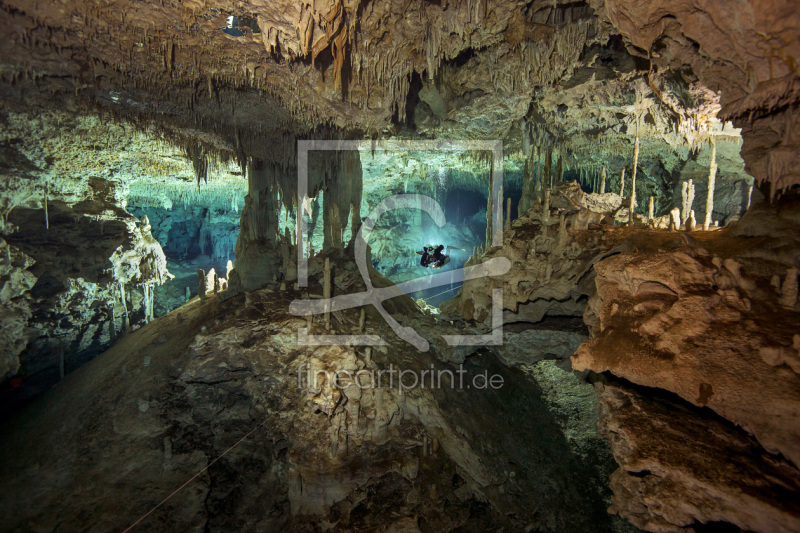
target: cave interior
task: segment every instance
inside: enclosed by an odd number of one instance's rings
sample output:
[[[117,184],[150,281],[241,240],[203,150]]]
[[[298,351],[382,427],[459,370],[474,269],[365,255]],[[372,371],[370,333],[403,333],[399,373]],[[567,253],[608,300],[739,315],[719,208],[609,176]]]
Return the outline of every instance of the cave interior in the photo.
[[[0,531],[132,531],[635,532],[800,532],[800,66],[800,8],[795,0],[299,0],[4,1],[0,12],[0,240]]]

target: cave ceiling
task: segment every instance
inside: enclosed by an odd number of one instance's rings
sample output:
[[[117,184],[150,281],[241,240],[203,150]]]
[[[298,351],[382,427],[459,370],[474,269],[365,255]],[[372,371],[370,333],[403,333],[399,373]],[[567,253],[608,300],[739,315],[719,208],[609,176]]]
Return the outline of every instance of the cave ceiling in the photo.
[[[542,147],[554,147],[569,169],[610,163],[619,167],[630,155],[636,131],[644,140],[642,171],[649,175],[673,171],[687,161],[687,155],[674,155],[679,149],[700,150],[713,137],[731,144],[734,159],[741,145],[749,174],[782,188],[799,182],[793,131],[800,85],[795,62],[800,43],[790,1],[758,0],[731,7],[719,0],[634,2],[617,0],[460,2],[394,1],[185,1],[34,2],[13,0],[4,3],[0,23],[7,38],[0,56],[4,106],[16,110],[56,109],[73,113],[98,112],[108,120],[125,120],[155,129],[181,144],[200,143],[204,150],[224,152],[238,158],[257,157],[292,167],[296,137],[502,139],[506,155],[538,153]]]

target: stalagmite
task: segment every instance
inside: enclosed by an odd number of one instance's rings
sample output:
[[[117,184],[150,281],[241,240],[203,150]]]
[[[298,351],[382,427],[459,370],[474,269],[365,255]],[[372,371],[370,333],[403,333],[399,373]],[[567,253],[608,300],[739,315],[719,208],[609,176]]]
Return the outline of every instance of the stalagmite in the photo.
[[[798,271],[796,268],[792,268],[787,271],[786,277],[781,288],[781,292],[780,305],[787,309],[794,309],[798,298]]]
[[[695,188],[693,184],[693,180],[690,179],[682,184],[682,189],[681,193],[682,197],[682,203],[681,210],[683,219],[682,220],[682,225],[685,225],[690,213],[692,210],[692,206],[695,196]]]
[[[695,212],[694,210],[690,210],[690,215],[687,219],[686,225],[686,229],[689,231],[694,231],[696,228],[696,223]]]
[[[201,300],[206,300],[207,283],[206,272],[202,269],[197,269],[196,272],[198,279],[198,294]]]
[[[129,323],[128,307],[127,307],[125,291],[123,282],[119,282],[120,293],[120,297],[124,312],[123,325],[123,330],[127,330]]]
[[[624,190],[625,176],[626,168],[627,167],[623,166],[621,171],[620,184],[620,196],[624,197]]]
[[[670,211],[670,231],[674,231],[680,228],[681,224],[681,217],[680,210],[677,206]]]
[[[710,227],[712,219],[714,196],[715,181],[717,169],[716,158],[716,142],[713,136],[711,139],[712,145],[712,151],[710,169],[709,173],[708,192],[706,204],[706,212],[703,227],[704,230],[708,230]]]
[[[632,173],[631,190],[629,208],[629,218],[628,225],[633,225],[634,216],[634,212],[636,205],[636,179],[638,163],[639,149],[639,145],[638,124],[637,126],[637,135],[635,141],[633,171]]]
[[[501,184],[499,194],[500,203],[499,201],[499,206],[500,210],[498,219],[503,223],[505,222],[505,217],[503,211],[506,206],[506,202],[504,200],[504,188]]]
[[[507,201],[505,217],[505,229],[508,229],[507,230],[511,228],[511,198],[508,198]]]
[[[143,297],[144,313],[145,323],[148,323],[153,320],[154,316],[154,310],[153,312],[154,302],[154,289],[153,285],[149,283],[142,284],[143,293]]]
[[[230,260],[228,260],[226,266],[226,279],[230,279],[231,272],[233,271],[233,262]]]
[[[364,308],[360,308],[359,321],[359,332],[364,334],[365,330],[365,312]]]
[[[605,192],[606,180],[606,169],[607,168],[603,167],[601,177],[600,185],[599,190],[600,194],[604,194]]]
[[[329,258],[325,258],[323,276],[323,298],[325,299],[324,314],[325,328],[330,330],[330,305],[329,301],[331,297],[331,279],[330,262]]]
[[[543,208],[543,219],[546,224],[549,220],[550,202],[550,198],[551,194],[550,190],[546,190],[545,193]]]
[[[49,222],[48,203],[49,181],[45,181],[44,202],[44,208],[46,225],[46,229],[50,230],[49,229]]]
[[[652,194],[649,199],[648,212],[648,219],[653,219],[654,215],[654,197]]]
[[[186,286],[185,291],[185,301],[187,301],[188,302],[191,298],[191,294],[189,286]]]
[[[485,244],[488,248],[490,246],[493,239],[493,210],[494,212],[493,199],[494,181],[493,162],[490,171],[489,189],[488,193],[486,219],[487,222],[485,238]],[[502,187],[501,185],[500,190],[501,200],[502,198]],[[502,211],[502,199],[499,206]],[[502,212],[500,217],[502,220]]]

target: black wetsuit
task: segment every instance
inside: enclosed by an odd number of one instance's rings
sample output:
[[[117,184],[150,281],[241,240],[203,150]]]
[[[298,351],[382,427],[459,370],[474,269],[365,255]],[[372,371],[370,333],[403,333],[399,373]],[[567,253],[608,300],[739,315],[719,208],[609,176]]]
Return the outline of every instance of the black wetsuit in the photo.
[[[440,267],[444,265],[447,258],[447,256],[443,254],[444,245],[440,245],[435,248],[432,246],[425,246],[423,250],[420,266],[427,267],[431,266],[434,267]]]

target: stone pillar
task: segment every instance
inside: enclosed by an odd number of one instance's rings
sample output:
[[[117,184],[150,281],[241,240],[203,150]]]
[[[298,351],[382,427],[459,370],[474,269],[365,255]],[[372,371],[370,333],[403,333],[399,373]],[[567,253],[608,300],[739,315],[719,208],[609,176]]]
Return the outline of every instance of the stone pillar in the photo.
[[[606,169],[607,168],[603,167],[602,170],[599,193],[601,194],[605,194],[606,178]]]
[[[330,329],[330,309],[331,287],[331,279],[330,262],[329,258],[325,258],[323,276],[323,298],[325,299],[324,310],[324,321],[326,329]]]
[[[201,300],[206,300],[207,284],[206,272],[202,269],[197,269],[196,272],[198,279],[198,294]]]
[[[693,180],[688,180],[687,182],[683,182],[682,187],[682,224],[685,225],[691,211],[694,198],[695,198],[695,188],[693,184]]]
[[[632,227],[634,218],[634,210],[636,206],[636,189],[635,191],[639,151],[639,145],[638,126],[637,129],[637,135],[635,140],[634,155],[634,160],[632,176],[631,189],[629,208],[629,218],[628,225]]]
[[[714,137],[711,138],[712,146],[712,151],[708,185],[708,192],[706,204],[706,212],[703,227],[704,230],[708,230],[711,224],[713,208],[715,181],[717,169],[716,158],[716,143]]]
[[[546,179],[548,184],[548,189],[553,189],[553,179],[551,170],[552,164],[552,149],[553,148],[549,147],[545,155],[545,159],[542,176],[543,184]]]

